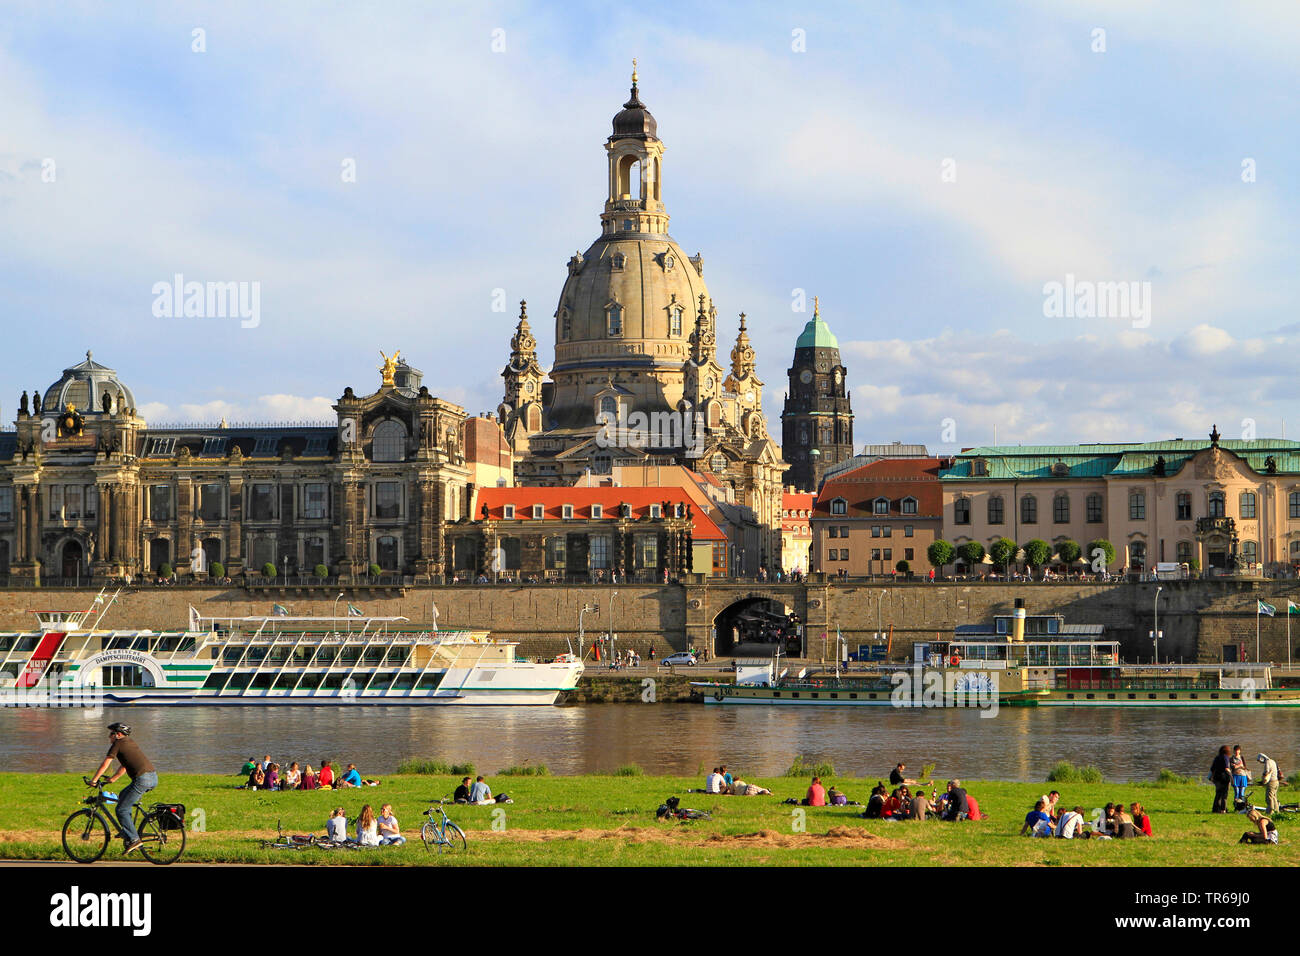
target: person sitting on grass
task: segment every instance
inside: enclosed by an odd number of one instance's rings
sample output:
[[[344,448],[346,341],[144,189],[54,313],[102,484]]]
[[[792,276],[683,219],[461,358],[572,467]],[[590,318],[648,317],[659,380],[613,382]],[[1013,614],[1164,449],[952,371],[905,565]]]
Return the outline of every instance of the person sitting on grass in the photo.
[[[721,773],[720,768],[715,767],[706,779],[705,793],[718,794],[724,792],[725,780]]]
[[[1134,836],[1139,836],[1152,837],[1152,832],[1151,825],[1149,817],[1140,803],[1136,802],[1131,804],[1131,818],[1135,831]]]
[[[889,794],[884,803],[882,810],[882,818],[887,819],[893,819],[900,813],[902,806],[902,802],[900,794],[900,790],[896,788]]]
[[[882,818],[887,792],[883,783],[878,782],[877,786],[872,789],[867,805],[862,815],[866,819],[878,819]]]
[[[322,760],[322,768],[318,777],[319,789],[333,789],[334,779],[334,772],[328,760]]]
[[[455,790],[453,796],[453,802],[460,804],[466,804],[470,803],[471,779],[468,775],[462,778],[461,784]]]
[[[357,820],[357,842],[362,846],[379,846],[378,825],[372,806],[366,803],[362,808]]]
[[[947,798],[943,819],[950,821],[966,820],[969,815],[969,807],[968,796],[959,779],[952,779],[947,782]]]
[[[1083,836],[1084,815],[1082,807],[1077,806],[1071,810],[1062,812],[1055,834],[1058,838],[1071,839]]]
[[[237,775],[245,777],[249,777],[258,765],[254,758],[250,757],[246,762]]]
[[[1276,828],[1272,820],[1262,814],[1256,809],[1251,807],[1246,814],[1247,818],[1256,829],[1244,832],[1238,844],[1278,844],[1278,836]]]
[[[1051,817],[1045,812],[1046,802],[1041,798],[1036,801],[1034,808],[1026,815],[1025,820],[1019,835],[1023,836],[1029,834],[1035,837],[1047,837],[1052,835]]]
[[[299,788],[303,790],[316,790],[318,785],[317,776],[311,765],[307,765],[305,771],[302,776]]]
[[[986,815],[981,810],[978,802],[974,796],[968,793],[967,795],[968,813],[967,818],[971,821],[978,821],[986,819]]]
[[[931,811],[929,800],[924,791],[925,790],[921,790],[912,798],[910,811],[906,819],[911,820],[922,821],[926,820]]]
[[[726,765],[720,765],[719,770],[723,779],[724,793],[733,793],[734,783],[734,777],[728,770]]]
[[[263,789],[265,782],[265,774],[260,764],[255,764],[254,768],[250,774],[246,785],[247,789],[254,790]]]
[[[1117,838],[1132,838],[1137,835],[1132,817],[1122,803],[1115,803],[1114,808],[1114,815],[1113,824],[1115,828],[1115,834]]]
[[[340,806],[335,808],[326,823],[327,837],[331,842],[340,843],[347,842],[347,821],[344,808]]]
[[[827,803],[831,806],[843,806],[848,804],[847,796],[833,785],[827,791]]]
[[[279,789],[279,765],[273,762],[264,774],[265,784],[264,789],[273,791]]]
[[[354,764],[350,764],[340,780],[340,786],[346,788],[353,788],[362,786],[361,777]]]
[[[891,773],[889,782],[891,786],[897,786],[905,784],[914,785],[917,781],[906,778],[905,773],[905,763],[899,762]]]
[[[495,802],[489,786],[487,785],[483,776],[479,774],[471,788],[469,802],[476,805],[487,805]]]
[[[814,776],[812,780],[806,795],[803,801],[803,805],[810,806],[826,806],[826,790],[822,784],[819,776]]]
[[[301,781],[301,774],[298,763],[293,761],[283,777],[282,789],[287,790],[299,789]]]
[[[391,804],[384,804],[381,808],[378,824],[380,845],[403,845],[406,841],[400,833],[400,827]]]

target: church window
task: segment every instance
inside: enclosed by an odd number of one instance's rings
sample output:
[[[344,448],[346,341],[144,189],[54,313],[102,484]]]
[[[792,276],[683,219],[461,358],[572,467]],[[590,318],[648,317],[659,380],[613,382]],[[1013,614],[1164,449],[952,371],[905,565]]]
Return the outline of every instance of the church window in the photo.
[[[716,474],[721,474],[725,472],[727,464],[727,459],[722,453],[716,453],[711,460],[711,470]]]
[[[683,315],[681,307],[675,307],[671,310],[670,317],[670,327],[669,332],[670,336],[677,337],[682,336],[683,322]]]
[[[607,315],[608,327],[608,334],[610,337],[623,335],[623,309],[621,305],[614,303],[609,307]]]
[[[1021,512],[1020,519],[1022,524],[1037,524],[1037,501],[1035,496],[1031,495],[1026,495],[1021,498],[1020,505]]]
[[[160,485],[150,487],[150,519],[154,521],[166,521],[171,519],[171,490],[169,486]]]
[[[624,269],[626,261],[626,256],[622,253],[617,253],[611,257],[611,268],[615,271],[620,271]]]
[[[1069,497],[1064,494],[1058,494],[1053,501],[1053,518],[1055,523],[1069,523],[1070,519]]]
[[[969,499],[957,499],[954,503],[954,523],[960,525],[966,525],[970,524],[970,503]]]
[[[1192,553],[1192,546],[1190,541],[1178,541],[1176,547],[1177,561],[1182,564],[1190,563]]]
[[[608,420],[611,425],[617,417],[618,406],[617,399],[613,396],[606,395],[601,398],[600,403],[600,417],[608,416]]]
[[[1145,520],[1146,507],[1145,494],[1142,492],[1132,492],[1129,496],[1129,500],[1130,520]]]
[[[1089,523],[1101,523],[1103,519],[1103,500],[1101,494],[1093,493],[1085,498],[1086,520]]]
[[[612,473],[612,457],[608,454],[598,454],[592,458],[592,473],[596,475],[608,475]]]
[[[1245,563],[1252,565],[1258,563],[1259,558],[1258,553],[1258,543],[1254,541],[1245,541],[1242,545],[1242,555]]]
[[[400,516],[401,491],[399,482],[377,482],[374,486],[374,515],[378,518],[396,518]]]
[[[55,485],[50,487],[48,492],[49,516],[52,519],[58,519],[62,517],[62,485]]]
[[[808,432],[806,427],[801,427],[799,433],[799,443],[802,445],[808,445]]]
[[[1176,496],[1176,520],[1190,520],[1192,516],[1192,510],[1191,495],[1186,492],[1179,492]],[[1291,498],[1296,499],[1295,494]],[[1293,513],[1293,517],[1298,516]]]
[[[389,420],[380,423],[375,429],[372,440],[372,460],[379,462],[394,462],[406,460],[406,430],[402,424],[396,421]]]

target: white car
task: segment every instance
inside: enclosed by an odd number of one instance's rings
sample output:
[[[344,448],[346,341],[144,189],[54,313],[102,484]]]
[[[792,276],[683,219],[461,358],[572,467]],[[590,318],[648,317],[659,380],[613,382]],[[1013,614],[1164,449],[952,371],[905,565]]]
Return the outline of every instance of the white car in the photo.
[[[671,666],[680,665],[695,666],[697,662],[696,656],[689,652],[676,652],[664,658],[660,661],[661,665]]]

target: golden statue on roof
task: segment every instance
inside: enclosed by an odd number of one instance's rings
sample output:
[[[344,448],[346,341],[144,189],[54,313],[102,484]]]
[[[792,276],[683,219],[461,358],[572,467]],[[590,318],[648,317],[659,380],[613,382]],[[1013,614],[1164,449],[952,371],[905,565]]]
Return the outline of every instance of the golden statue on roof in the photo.
[[[382,385],[387,386],[393,386],[395,383],[395,373],[400,355],[400,350],[398,350],[390,357],[380,350],[381,356],[384,360],[380,368]]]

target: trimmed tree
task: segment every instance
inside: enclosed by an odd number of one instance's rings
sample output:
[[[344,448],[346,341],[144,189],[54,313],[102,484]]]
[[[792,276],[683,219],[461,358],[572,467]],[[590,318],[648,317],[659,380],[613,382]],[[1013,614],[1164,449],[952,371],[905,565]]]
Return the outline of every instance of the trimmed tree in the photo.
[[[989,552],[995,566],[1002,566],[1005,570],[1009,570],[1009,565],[1014,559],[1016,554],[1019,549],[1017,543],[1008,538],[1002,537],[992,544]]]
[[[965,561],[970,568],[982,562],[985,554],[985,549],[978,541],[969,541],[964,543],[957,548],[957,555]]]
[[[1051,546],[1045,540],[1035,538],[1024,544],[1025,558],[1027,565],[1034,568],[1042,568],[1050,559],[1052,552]]]
[[[1080,557],[1081,551],[1079,544],[1071,539],[1065,539],[1057,544],[1056,551],[1061,562],[1067,565],[1071,565]]]
[[[278,572],[276,566],[270,562],[266,562],[262,567],[262,576],[269,578],[274,578],[278,576]]]
[[[225,566],[220,562],[212,562],[209,567],[209,573],[211,578],[215,578],[217,579],[225,577]]]
[[[369,564],[369,574],[373,577],[379,577],[382,573],[382,568],[376,563]]]
[[[1105,539],[1099,538],[1089,542],[1086,547],[1085,554],[1090,563],[1094,564],[1094,571],[1106,570],[1115,560],[1116,552],[1112,543]],[[1097,569],[1096,564],[1097,551],[1101,550],[1104,561],[1103,567]]]
[[[168,578],[172,575],[173,571],[172,565],[167,562],[162,562],[158,568],[158,574],[164,578]]]
[[[904,574],[908,573],[910,569],[910,564],[905,560],[899,560],[896,564],[895,568],[897,572]]]
[[[323,564],[318,564],[314,567],[313,572],[314,576],[321,578],[325,578],[329,576],[329,570],[327,566]]]
[[[930,564],[941,572],[944,567],[952,562],[956,552],[952,544],[945,539],[937,539],[927,547],[927,557]]]

